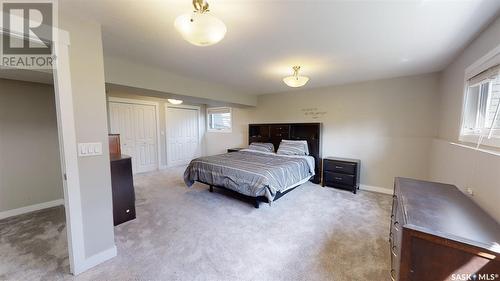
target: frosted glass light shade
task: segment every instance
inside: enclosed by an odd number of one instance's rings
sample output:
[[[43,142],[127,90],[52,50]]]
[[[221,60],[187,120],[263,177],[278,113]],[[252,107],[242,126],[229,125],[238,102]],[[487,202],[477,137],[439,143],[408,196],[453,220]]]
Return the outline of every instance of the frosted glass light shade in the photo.
[[[175,105],[179,105],[183,103],[183,102],[182,100],[172,99],[167,99],[167,101],[171,104]]]
[[[195,13],[184,14],[178,17],[175,21],[175,27],[184,39],[194,45],[199,46],[209,46],[217,43],[223,39],[227,31],[225,24],[222,21],[206,12],[201,13],[199,12],[193,12]]]
[[[283,79],[284,83],[290,87],[300,87],[305,85],[309,80],[309,78],[304,76],[289,76],[284,78]]]

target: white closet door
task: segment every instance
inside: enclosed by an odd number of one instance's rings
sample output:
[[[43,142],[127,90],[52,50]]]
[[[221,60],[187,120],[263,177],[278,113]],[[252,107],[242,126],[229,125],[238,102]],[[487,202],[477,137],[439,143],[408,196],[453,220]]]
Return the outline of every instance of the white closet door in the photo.
[[[109,102],[110,127],[111,133],[116,133],[120,135],[122,153],[132,157],[133,172],[138,173],[156,170],[158,165],[157,152],[158,151],[156,127],[156,108],[152,105],[147,105],[116,102]]]
[[[142,172],[156,170],[157,166],[157,153],[156,144],[157,140],[156,131],[156,108],[151,105],[132,105],[135,123],[135,136],[136,164],[138,168],[138,172]]]
[[[167,152],[168,166],[186,165],[193,159],[201,155],[201,148],[199,140],[199,110],[186,108],[168,107],[166,116],[167,122]]]
[[[121,150],[122,154],[128,155],[132,157],[134,162],[135,156],[135,140],[133,112],[131,104],[110,102],[109,104],[110,128],[110,133],[120,134]],[[135,165],[132,166],[135,168]]]

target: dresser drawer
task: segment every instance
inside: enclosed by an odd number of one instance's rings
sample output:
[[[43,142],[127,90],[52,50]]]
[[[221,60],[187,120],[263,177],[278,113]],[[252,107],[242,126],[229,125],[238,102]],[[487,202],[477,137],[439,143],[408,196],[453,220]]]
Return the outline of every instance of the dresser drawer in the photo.
[[[351,163],[335,161],[325,161],[324,164],[324,170],[327,171],[341,173],[350,174],[354,175],[356,172],[356,165],[355,163]]]
[[[402,239],[402,233],[403,221],[402,223],[403,218],[402,215],[401,210],[398,209],[395,214],[395,216],[392,221],[391,224],[391,236],[393,245],[397,246],[399,247],[401,243]]]
[[[340,184],[350,186],[354,186],[355,184],[355,179],[356,179],[354,175],[350,175],[346,174],[332,172],[328,171],[324,171],[325,179],[326,183]]]
[[[402,211],[400,203],[396,194],[393,197],[393,203],[391,219],[390,236],[391,236],[390,243],[391,267],[391,280],[399,280],[399,272],[401,260],[401,250],[402,236],[404,220]]]
[[[394,233],[393,232],[394,238],[390,244],[391,259],[397,261],[399,264],[401,249],[401,242],[400,240],[401,236],[397,235],[401,232],[399,231]]]
[[[391,215],[390,219],[391,218],[390,230],[389,237],[390,242],[393,243],[394,237],[393,225],[395,220],[396,220],[396,213],[398,204],[396,203],[398,202],[397,199],[396,195],[393,195],[392,210]]]
[[[399,268],[397,267],[393,267],[395,268],[391,268],[390,275],[390,279],[391,281],[395,281],[399,280]]]

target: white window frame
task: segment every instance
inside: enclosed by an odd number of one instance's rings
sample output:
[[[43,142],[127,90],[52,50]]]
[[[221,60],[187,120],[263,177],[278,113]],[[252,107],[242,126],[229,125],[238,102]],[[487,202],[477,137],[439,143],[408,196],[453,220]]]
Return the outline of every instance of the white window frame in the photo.
[[[466,68],[465,73],[463,98],[461,115],[461,119],[459,131],[459,141],[469,143],[495,147],[500,147],[500,129],[492,129],[492,138],[488,138],[488,136],[490,129],[486,128],[479,130],[471,131],[473,130],[464,131],[463,126],[464,126],[467,95],[469,87],[470,86],[468,82],[471,78],[493,66],[500,64],[500,44],[498,46]]]
[[[233,112],[231,107],[209,107],[211,108],[207,108],[206,115],[206,121],[207,131],[209,132],[226,133],[230,133],[232,132],[233,122]],[[229,110],[230,116],[230,128],[228,129],[214,129],[210,128],[210,110],[214,109],[213,110],[227,109]]]

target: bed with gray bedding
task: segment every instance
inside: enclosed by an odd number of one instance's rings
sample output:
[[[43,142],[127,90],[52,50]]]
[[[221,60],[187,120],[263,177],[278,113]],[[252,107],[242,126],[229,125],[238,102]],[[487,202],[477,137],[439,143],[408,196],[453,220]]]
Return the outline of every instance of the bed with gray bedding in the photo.
[[[276,196],[289,190],[303,183],[307,182],[315,173],[314,164],[314,158],[310,156],[298,156],[282,155],[246,149],[241,151],[212,156],[198,158],[191,161],[184,174],[184,180],[187,186],[192,186],[196,181],[210,185],[229,189],[244,195],[257,198],[264,197],[270,202],[274,201]],[[258,201],[255,206],[258,207]]]

